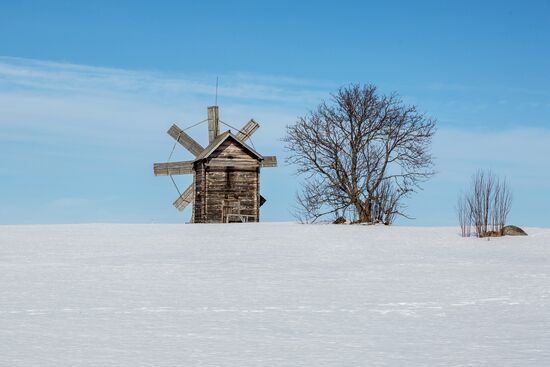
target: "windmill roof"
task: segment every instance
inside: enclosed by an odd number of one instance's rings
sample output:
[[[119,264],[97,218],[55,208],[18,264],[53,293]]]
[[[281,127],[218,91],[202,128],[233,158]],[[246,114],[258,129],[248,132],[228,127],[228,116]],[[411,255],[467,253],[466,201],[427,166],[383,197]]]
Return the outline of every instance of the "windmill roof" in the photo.
[[[225,132],[217,136],[204,150],[201,154],[196,157],[195,161],[202,160],[209,157],[223,142],[230,138],[234,140],[249,152],[260,160],[264,159],[262,155],[261,155],[241,140],[239,139],[228,130]]]

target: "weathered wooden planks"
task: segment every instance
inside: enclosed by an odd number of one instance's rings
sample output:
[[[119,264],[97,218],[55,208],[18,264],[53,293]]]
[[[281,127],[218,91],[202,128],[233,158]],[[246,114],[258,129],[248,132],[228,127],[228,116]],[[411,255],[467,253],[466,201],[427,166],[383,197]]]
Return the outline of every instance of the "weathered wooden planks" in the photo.
[[[180,162],[156,163],[154,165],[154,172],[155,176],[181,175],[184,174],[193,174],[193,161],[178,161]]]
[[[238,139],[244,142],[251,137],[252,134],[259,128],[259,124],[253,119],[250,120],[250,121],[246,123],[236,135],[237,139]]]
[[[204,149],[204,148],[182,130],[174,123],[167,132],[168,134],[189,151],[196,157],[200,155]]]
[[[193,185],[190,185],[176,200],[173,204],[179,211],[183,211],[187,205],[193,201],[193,195],[194,197],[193,189]]]
[[[261,162],[261,166],[264,167],[277,167],[277,160],[276,156],[263,156],[264,160]]]
[[[213,169],[229,169],[229,168],[237,170],[250,170],[255,171],[255,169],[259,167],[258,163],[249,162],[243,161],[245,162],[233,161],[222,161],[224,162],[217,161],[213,161],[206,164],[207,167]]]
[[[212,142],[219,134],[219,113],[218,106],[211,106],[209,107],[208,108],[208,129],[209,143],[213,143]]]
[[[257,162],[258,160],[255,156],[246,150],[242,148],[240,144],[236,142],[232,139],[228,139],[222,143],[219,147],[210,154],[209,157],[211,160],[218,159],[239,159],[252,161]]]
[[[180,211],[184,210],[189,203],[193,202],[192,219],[193,223],[202,223],[223,222],[227,220],[227,214],[235,215],[233,220],[239,216],[259,222],[259,208],[264,200],[259,193],[260,184],[259,179],[260,167],[277,167],[277,159],[274,155],[264,157],[245,143],[260,126],[253,118],[249,121],[234,135],[229,131],[219,134],[219,110],[217,106],[209,106],[208,111],[208,133],[209,145],[204,148],[175,124],[170,127],[168,134],[195,156],[195,161],[188,161],[161,163],[154,164],[154,175],[159,176],[186,174],[193,174],[193,182],[173,204]]]
[[[196,192],[194,204],[194,216],[195,222],[226,222],[226,213],[240,214],[257,221],[258,209],[258,186],[260,161],[255,157],[251,155],[243,146],[230,139],[221,144],[211,153],[207,159],[196,165],[195,178],[195,188]]]

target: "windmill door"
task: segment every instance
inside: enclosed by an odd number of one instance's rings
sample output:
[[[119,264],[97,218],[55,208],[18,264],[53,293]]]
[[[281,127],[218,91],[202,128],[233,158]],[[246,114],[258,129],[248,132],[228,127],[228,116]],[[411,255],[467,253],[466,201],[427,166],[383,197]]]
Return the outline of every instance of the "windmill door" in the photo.
[[[229,197],[224,200],[222,208],[222,223],[238,222],[242,222],[241,217],[240,219],[241,214],[241,210],[240,203],[238,199],[234,197]],[[227,195],[230,196],[232,195]]]

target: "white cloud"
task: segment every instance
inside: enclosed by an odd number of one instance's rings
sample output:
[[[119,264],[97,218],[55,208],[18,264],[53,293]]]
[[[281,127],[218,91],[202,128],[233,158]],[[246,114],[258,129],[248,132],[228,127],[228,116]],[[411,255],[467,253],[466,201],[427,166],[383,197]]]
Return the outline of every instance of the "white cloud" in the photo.
[[[41,61],[16,58],[0,57],[0,79],[3,85],[14,88],[35,89],[60,93],[65,92],[106,95],[117,94],[174,95],[189,95],[214,97],[216,76],[212,75],[192,76],[175,76],[157,72],[127,70]],[[219,97],[235,98],[256,101],[276,101],[293,103],[307,101],[316,101],[325,95],[319,88],[330,88],[330,84],[292,78],[240,73],[220,76]]]
[[[144,144],[160,132],[164,132],[172,122],[177,122],[183,127],[204,119],[206,115],[206,106],[213,103],[215,91],[215,77],[206,75],[182,76],[156,72],[127,70],[4,57],[0,57],[0,124],[2,128],[0,139],[20,139],[24,142],[41,140],[41,136],[49,136],[49,141],[81,139],[83,144],[92,142],[128,145],[138,141]],[[265,75],[238,73],[221,76],[218,100],[221,107],[221,116],[224,121],[239,127],[251,117],[258,119],[263,126],[256,135],[258,140],[266,142],[282,135],[283,127],[327,95],[329,88],[327,83],[317,83],[313,81]]]

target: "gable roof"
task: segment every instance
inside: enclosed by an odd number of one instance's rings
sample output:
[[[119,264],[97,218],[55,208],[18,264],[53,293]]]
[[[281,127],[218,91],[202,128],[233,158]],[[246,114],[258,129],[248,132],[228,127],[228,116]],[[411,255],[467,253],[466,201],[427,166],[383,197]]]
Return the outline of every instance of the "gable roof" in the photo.
[[[201,160],[208,158],[222,143],[231,138],[244,148],[247,151],[253,155],[260,160],[264,160],[263,156],[258,153],[253,149],[241,140],[239,139],[229,130],[219,135],[205,148],[203,152],[196,157],[195,162]]]

